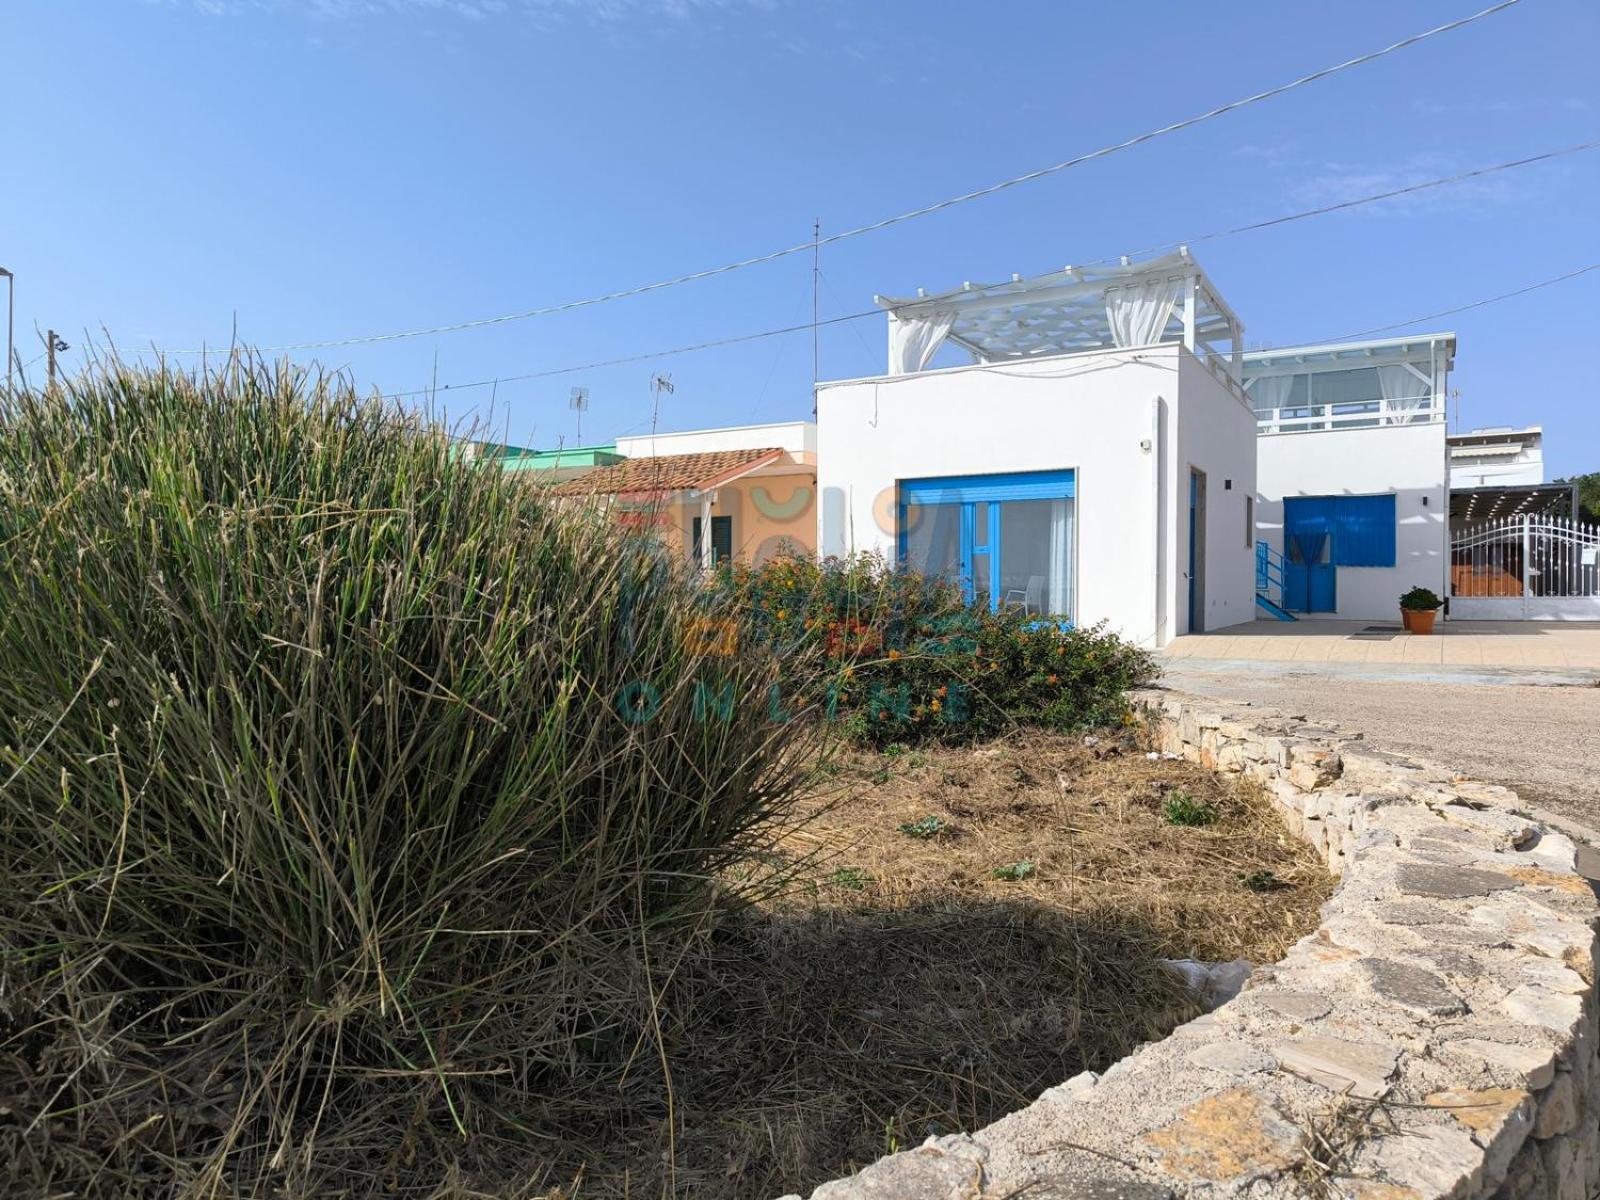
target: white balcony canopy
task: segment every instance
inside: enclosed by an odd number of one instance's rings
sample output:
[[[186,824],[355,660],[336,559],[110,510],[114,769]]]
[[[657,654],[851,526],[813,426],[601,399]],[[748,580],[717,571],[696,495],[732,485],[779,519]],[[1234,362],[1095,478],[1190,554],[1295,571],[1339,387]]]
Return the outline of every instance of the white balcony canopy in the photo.
[[[1106,348],[1123,348],[1179,341],[1202,358],[1222,358],[1231,377],[1239,378],[1243,341],[1243,327],[1185,248],[1158,258],[1109,266],[1073,267],[1027,279],[1017,276],[998,284],[968,283],[950,292],[899,299],[874,297],[889,314],[889,373],[899,375],[925,370],[940,346],[948,342],[966,349],[978,363],[995,363]]]

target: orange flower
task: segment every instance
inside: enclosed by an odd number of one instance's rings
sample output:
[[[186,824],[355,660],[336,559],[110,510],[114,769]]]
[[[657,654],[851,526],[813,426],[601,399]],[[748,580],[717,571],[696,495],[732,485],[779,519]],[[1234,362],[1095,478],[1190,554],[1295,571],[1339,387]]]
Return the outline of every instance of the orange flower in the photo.
[[[1059,682],[1059,677],[1055,674],[1048,675],[1047,682],[1053,686]]]
[[[900,658],[902,653],[897,649],[890,649],[888,656],[892,661]]]
[[[877,719],[881,722],[887,720],[888,714],[886,710],[878,710]]]
[[[943,685],[938,688],[937,693],[941,697],[948,696],[948,685]]]
[[[934,712],[939,712],[942,706],[940,700],[936,699],[931,701],[929,708]]]

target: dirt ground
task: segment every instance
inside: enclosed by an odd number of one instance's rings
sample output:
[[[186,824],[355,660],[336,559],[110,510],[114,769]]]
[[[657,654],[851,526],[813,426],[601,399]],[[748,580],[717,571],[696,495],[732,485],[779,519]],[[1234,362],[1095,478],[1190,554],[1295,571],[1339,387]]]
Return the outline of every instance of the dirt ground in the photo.
[[[1312,854],[1285,833],[1258,793],[1184,762],[1149,756],[1132,729],[1089,737],[1021,735],[976,748],[850,754],[833,762],[810,801],[807,824],[784,839],[778,857],[793,874],[786,890],[717,932],[699,961],[684,964],[662,1006],[685,1018],[673,1054],[673,1114],[630,1144],[633,1194],[655,1193],[650,1163],[671,1162],[671,1194],[700,1197],[798,1193],[935,1134],[979,1128],[1085,1068],[1098,1070],[1199,1011],[1159,957],[1272,960],[1312,928],[1333,883]]]
[[[785,903],[803,907],[839,906],[886,911],[918,905],[1024,901],[1066,913],[1104,907],[1141,916],[1160,943],[1151,952],[1168,957],[1276,959],[1315,922],[1315,910],[1326,896],[1327,877],[1316,858],[1287,833],[1251,789],[1180,760],[1152,757],[1133,732],[1088,736],[1020,735],[986,747],[850,755],[835,763],[833,779],[811,802],[814,814],[794,847],[810,853],[809,886]],[[1213,823],[1185,826],[1168,821],[1164,806],[1175,797],[1210,807]],[[1273,877],[1264,890],[1252,891],[1241,879]]]
[[[1275,669],[1254,673],[1204,671],[1199,663],[1168,664],[1164,684],[1175,689],[1289,709],[1363,733],[1367,741],[1382,749],[1433,760],[1512,788],[1531,801],[1593,828],[1600,828],[1600,773],[1594,766],[1595,749],[1600,746],[1600,688],[1339,679]]]

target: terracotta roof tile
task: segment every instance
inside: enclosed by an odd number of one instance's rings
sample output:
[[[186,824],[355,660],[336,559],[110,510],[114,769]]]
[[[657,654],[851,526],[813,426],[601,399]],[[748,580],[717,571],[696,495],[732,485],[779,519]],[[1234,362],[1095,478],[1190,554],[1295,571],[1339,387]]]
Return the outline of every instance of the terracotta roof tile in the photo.
[[[778,458],[785,453],[780,447],[633,458],[618,464],[598,468],[561,483],[553,491],[558,495],[585,495],[639,493],[654,491],[700,490],[715,486],[728,476]]]

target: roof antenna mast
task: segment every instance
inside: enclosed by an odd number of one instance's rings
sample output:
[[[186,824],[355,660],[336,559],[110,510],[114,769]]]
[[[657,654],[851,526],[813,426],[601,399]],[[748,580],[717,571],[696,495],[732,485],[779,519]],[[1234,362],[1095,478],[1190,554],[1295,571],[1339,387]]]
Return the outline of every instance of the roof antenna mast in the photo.
[[[582,446],[581,423],[583,412],[587,410],[589,402],[589,388],[580,386],[573,386],[569,394],[569,408],[576,413],[576,445]]]
[[[816,386],[820,379],[818,330],[819,322],[820,248],[820,218],[816,218],[814,222],[813,239],[812,304],[813,393],[813,418],[816,418]]]

